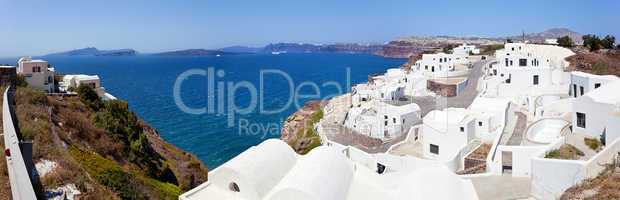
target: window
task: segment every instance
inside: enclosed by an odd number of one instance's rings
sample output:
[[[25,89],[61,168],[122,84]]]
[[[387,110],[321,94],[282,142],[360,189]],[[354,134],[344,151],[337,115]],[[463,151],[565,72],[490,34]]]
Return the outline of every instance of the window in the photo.
[[[430,153],[437,154],[438,154],[439,150],[439,149],[438,145],[432,144],[430,144]]]
[[[388,121],[384,121],[384,126],[387,126],[388,125]]]
[[[405,119],[402,119],[402,123],[404,124],[405,123]]]
[[[388,116],[386,115],[384,115],[384,119],[388,119]]]
[[[539,83],[539,75],[534,75],[533,78],[533,83],[534,85],[538,85]]]
[[[425,65],[425,70],[428,70],[428,65]]]
[[[481,121],[479,121],[478,124],[479,126],[483,126],[483,122]]]
[[[513,62],[514,61],[510,60],[510,66],[513,66]]]
[[[41,72],[41,67],[37,66],[35,66],[32,68],[32,72]]]
[[[577,95],[577,85],[575,84],[573,84],[573,95],[576,99]]]
[[[236,182],[231,182],[229,185],[229,189],[234,192],[240,192],[240,188],[239,188],[238,184],[234,183]]]
[[[505,58],[505,65],[506,67],[509,66],[509,59],[507,58]]]
[[[595,83],[594,87],[595,89],[600,87],[601,85],[601,83]]]
[[[580,86],[580,95],[583,96],[584,94],[584,87],[582,86]]]
[[[465,128],[464,130],[464,127],[460,127],[460,132],[464,132]]]
[[[393,118],[393,123],[396,123],[396,118]]]
[[[527,66],[527,59],[519,59],[519,66]]]
[[[586,115],[583,113],[578,112],[576,113],[577,121],[577,126],[581,128],[586,128]]]

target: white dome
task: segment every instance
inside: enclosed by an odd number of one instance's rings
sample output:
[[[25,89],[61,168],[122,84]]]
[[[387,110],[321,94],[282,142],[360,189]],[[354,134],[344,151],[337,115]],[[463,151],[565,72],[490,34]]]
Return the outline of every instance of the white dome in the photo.
[[[321,146],[314,149],[307,155],[299,160],[296,166],[282,180],[274,189],[266,199],[273,200],[305,199],[312,200],[316,199],[325,200],[339,200],[346,199],[353,175],[352,166],[347,161],[346,157],[334,149],[326,146]]]
[[[297,160],[297,155],[290,146],[281,140],[275,139],[269,139],[254,147],[252,147],[218,168],[212,173],[210,173],[209,181],[221,188],[226,189],[233,190],[237,189],[240,196],[245,199],[262,199],[289,171],[295,164]]]

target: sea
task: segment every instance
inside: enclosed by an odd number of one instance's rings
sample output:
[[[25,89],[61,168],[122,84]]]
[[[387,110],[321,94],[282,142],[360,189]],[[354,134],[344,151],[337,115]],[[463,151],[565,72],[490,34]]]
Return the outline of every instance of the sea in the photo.
[[[389,68],[400,66],[407,60],[387,58],[372,55],[328,53],[285,53],[280,55],[266,54],[254,54],[211,56],[158,56],[150,55],[128,56],[73,56],[33,57],[47,60],[59,74],[79,74],[98,75],[106,91],[120,99],[128,101],[130,108],[149,124],[158,130],[161,137],[168,142],[195,155],[212,170],[250,147],[270,138],[279,138],[281,126],[284,120],[307,101],[313,99],[323,99],[349,92],[352,85],[367,81],[369,75],[385,72]],[[18,58],[0,58],[0,64],[15,65]]]

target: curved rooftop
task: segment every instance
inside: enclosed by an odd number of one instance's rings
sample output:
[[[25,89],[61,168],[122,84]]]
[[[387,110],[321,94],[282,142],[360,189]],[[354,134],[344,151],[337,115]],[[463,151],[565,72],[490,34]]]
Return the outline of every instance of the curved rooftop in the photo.
[[[312,200],[316,199],[325,200],[339,200],[346,199],[351,182],[353,178],[353,170],[351,165],[347,162],[347,158],[341,153],[332,148],[325,146],[321,146],[314,149],[308,154],[299,160],[298,162],[273,190],[265,199],[274,200],[305,199]]]

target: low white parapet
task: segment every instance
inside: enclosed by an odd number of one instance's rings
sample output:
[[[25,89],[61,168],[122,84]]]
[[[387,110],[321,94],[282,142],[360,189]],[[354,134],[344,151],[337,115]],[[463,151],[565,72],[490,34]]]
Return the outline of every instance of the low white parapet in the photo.
[[[30,200],[37,199],[30,179],[30,174],[28,171],[21,151],[19,138],[18,138],[16,129],[14,125],[9,103],[10,100],[8,95],[10,87],[7,87],[4,93],[3,100],[3,109],[2,113],[5,150],[9,151],[10,156],[5,155],[8,170],[9,180],[11,189],[12,199],[17,200]]]

